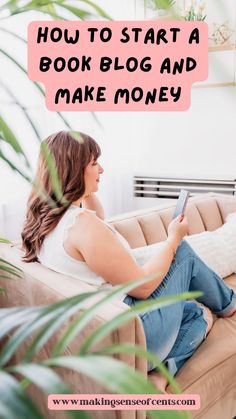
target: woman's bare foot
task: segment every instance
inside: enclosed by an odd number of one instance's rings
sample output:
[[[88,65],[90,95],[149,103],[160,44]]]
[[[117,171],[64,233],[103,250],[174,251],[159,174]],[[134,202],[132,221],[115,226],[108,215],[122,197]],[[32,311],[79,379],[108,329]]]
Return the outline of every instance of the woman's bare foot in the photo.
[[[153,371],[148,374],[148,378],[162,393],[166,393],[166,389],[168,382],[168,380],[159,372]]]

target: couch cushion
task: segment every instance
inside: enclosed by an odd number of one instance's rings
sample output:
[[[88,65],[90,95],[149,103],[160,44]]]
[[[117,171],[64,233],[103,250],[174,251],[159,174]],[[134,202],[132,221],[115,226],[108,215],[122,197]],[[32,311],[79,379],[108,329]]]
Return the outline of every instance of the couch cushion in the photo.
[[[137,211],[111,218],[109,221],[128,241],[132,248],[144,246],[146,244],[152,244],[163,240],[166,238],[168,226],[172,219],[175,207],[176,204],[171,203],[155,207],[148,210]],[[186,210],[186,214],[188,218],[189,230],[189,234],[193,234],[202,232],[206,230],[214,230],[222,225],[223,216],[221,212],[224,208],[223,201],[219,201],[221,205],[217,201],[215,196],[211,196],[211,194],[206,194],[202,196],[190,198]],[[235,212],[236,210],[236,199],[235,202]],[[233,208],[232,203],[229,209]],[[224,210],[224,214],[228,211]]]
[[[228,214],[236,211],[236,201],[235,197],[229,196],[220,196],[220,195],[215,197],[217,203],[222,217],[223,222],[225,222],[225,220]]]
[[[197,207],[195,204],[190,202],[187,206],[186,211],[186,215],[188,220],[189,230],[189,235],[190,235],[203,232],[204,230],[205,232],[205,227],[201,216]]]
[[[83,293],[92,292],[96,290],[97,288],[79,279],[76,279],[56,272],[43,266],[39,262],[29,263],[22,261],[23,252],[16,247],[4,244],[0,244],[0,257],[8,261],[18,267],[23,271],[24,275],[23,279],[17,279],[14,281],[19,281],[19,287],[20,293],[16,298],[13,305],[22,305],[27,304],[27,297],[28,295],[30,301],[30,294],[37,292],[41,289],[44,293],[44,297],[40,302],[40,294],[37,299],[38,304],[46,304],[50,302],[45,300],[47,294],[45,290],[48,290],[49,295],[52,293],[61,298],[68,298]],[[114,305],[114,313],[118,314],[122,310],[127,309],[127,305],[120,300],[122,299],[118,297],[113,300],[112,304]],[[27,294],[23,299],[23,290],[25,285],[24,280],[27,280]],[[2,285],[4,287],[3,282]]]
[[[155,243],[165,240],[167,236],[166,230],[163,224],[162,218],[161,217],[158,212],[154,212],[156,213],[152,213],[149,215],[145,215],[141,217],[138,217],[139,224],[141,228],[147,244],[149,245]]]
[[[215,199],[210,199],[206,200],[199,200],[199,202],[195,203],[203,222],[205,230],[211,231],[216,229],[220,227],[222,224],[222,219],[221,214],[219,208]]]
[[[127,240],[131,247],[132,248],[141,247],[146,245],[147,243],[145,239],[145,236],[137,218],[133,218],[129,219],[126,219],[121,222],[117,222],[113,223],[113,225],[118,232]]]

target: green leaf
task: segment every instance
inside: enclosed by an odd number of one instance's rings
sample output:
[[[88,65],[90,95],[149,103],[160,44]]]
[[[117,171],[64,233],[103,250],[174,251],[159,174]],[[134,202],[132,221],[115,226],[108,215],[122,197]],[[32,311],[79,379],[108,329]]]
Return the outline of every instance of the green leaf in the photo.
[[[63,351],[67,345],[79,332],[88,322],[98,310],[101,306],[110,301],[116,297],[121,295],[129,291],[134,288],[137,284],[144,283],[148,279],[150,280],[155,278],[157,274],[153,274],[153,275],[139,279],[135,281],[130,281],[126,284],[115,287],[111,289],[101,289],[90,295],[97,296],[101,293],[106,293],[105,297],[98,301],[89,308],[87,308],[81,316],[73,322],[69,327],[56,346],[53,351],[53,356]],[[46,325],[36,337],[31,344],[25,354],[24,360],[28,360],[32,357],[36,350],[40,349],[71,313],[65,312],[64,317],[62,314],[59,318],[53,319],[48,323]]]
[[[16,34],[15,33],[4,28],[0,28],[0,30],[7,33],[16,38],[22,42],[26,44],[27,44],[27,41],[22,37]],[[4,55],[6,55],[8,59],[9,59],[15,63],[13,64],[16,64],[18,68],[26,74],[27,74],[26,69],[21,66],[16,60],[8,54],[5,52],[4,51]],[[71,127],[67,120],[64,117],[60,112],[57,112],[57,114],[64,123],[65,124],[67,128],[71,129]],[[45,96],[44,92],[40,85],[38,83],[34,82],[35,86],[40,92],[43,96]],[[57,16],[60,19],[64,19],[62,18]],[[27,77],[28,79],[28,74]]]
[[[178,295],[164,297],[160,297],[156,299],[152,300],[147,300],[141,301],[137,303],[129,309],[109,321],[105,324],[103,324],[94,331],[90,335],[83,343],[80,348],[79,354],[85,354],[93,344],[97,342],[103,338],[112,331],[116,329],[125,322],[133,318],[138,314],[144,313],[148,310],[153,309],[157,309],[171,304],[176,302],[185,300],[189,298],[196,298],[204,294],[201,292],[186,292]]]
[[[56,208],[57,206],[56,202],[49,196],[47,192],[37,180],[34,180],[32,183],[30,180],[30,182],[35,190],[38,196],[43,200],[48,203],[51,208]]]
[[[45,366],[31,363],[32,364],[22,364],[11,367],[7,369],[10,372],[21,374],[22,376],[27,378],[27,386],[31,382],[36,386],[40,388],[44,393],[49,394],[69,394],[74,393],[68,386],[61,378],[61,377],[49,368]],[[86,412],[78,411],[68,411],[66,414],[70,416],[74,419],[90,419]]]
[[[57,322],[58,318],[62,318],[66,319],[70,316],[76,311],[83,305],[84,301],[94,296],[95,293],[85,293],[60,302],[43,307],[35,308],[37,313],[36,317],[30,318],[29,321],[25,321],[23,325],[12,335],[0,353],[0,366],[4,365],[8,362],[15,352],[18,347],[24,342],[26,338],[30,336],[38,329],[53,319]]]
[[[20,6],[15,2],[8,2],[0,8],[0,10],[6,9],[6,8],[10,11],[11,15],[19,13],[26,12],[31,10],[35,10],[40,11],[49,15],[53,17],[57,16],[56,9],[52,6],[55,5],[63,7],[69,11],[74,15],[82,19],[91,17],[95,14],[88,11],[77,8],[77,7],[66,4],[64,1],[55,1],[52,0],[48,1],[41,1],[43,2],[35,1],[30,1],[27,5],[27,2],[24,6]],[[103,9],[93,2],[89,0],[80,0],[80,3],[84,3],[87,4],[93,8],[98,16],[106,19],[111,20],[111,18]],[[64,19],[63,15],[61,18]]]
[[[138,285],[142,284],[148,281],[155,279],[159,275],[156,273],[138,279],[134,281],[132,280],[124,284],[107,289],[107,294],[102,298],[94,305],[86,310],[79,318],[74,320],[70,326],[67,329],[63,336],[59,339],[52,352],[53,356],[57,356],[62,353],[69,344],[76,336],[88,323],[94,315],[94,314],[98,312],[99,308],[108,302],[112,301],[115,297],[119,297],[123,294],[127,293]]]
[[[0,238],[0,243],[11,244],[11,241],[8,240],[3,238]]]
[[[55,194],[57,200],[62,203],[67,204],[68,202],[64,197],[61,188],[61,183],[59,179],[57,170],[55,160],[46,142],[42,142],[41,145],[41,151],[46,165],[49,173],[51,184],[52,182],[53,191]]]
[[[98,15],[108,20],[113,20],[103,9],[93,2],[89,0],[81,0],[82,2],[87,4],[93,7],[95,11],[96,11]]]
[[[2,263],[0,259],[0,271],[6,272],[11,275],[13,276],[13,278],[9,276],[9,279],[14,279],[14,277],[18,278],[22,278],[22,273],[16,268],[12,268],[10,264],[6,261],[3,260]]]
[[[36,406],[35,406],[31,400],[24,392],[19,382],[8,374],[6,372],[0,371],[0,392],[1,396],[0,405],[0,415],[1,419],[43,419],[43,417]]]
[[[28,167],[30,167],[30,165],[26,156],[19,142],[14,134],[4,119],[0,116],[0,132],[2,133],[2,137],[1,135],[2,140],[8,143],[13,149],[16,153],[21,155],[23,156]],[[1,52],[1,48],[0,50]]]
[[[6,266],[7,265],[1,265],[0,263],[0,268],[1,270],[10,274],[16,277],[21,278],[22,276],[15,270]]]
[[[57,394],[72,393],[72,392],[69,388],[57,374],[49,368],[45,366],[37,364],[32,363],[30,364],[21,364],[11,367],[7,368],[7,371],[21,374],[22,376],[27,378],[31,382],[33,383],[47,394],[53,393]]]
[[[26,181],[30,182],[30,178],[14,165],[4,154],[0,148],[0,159],[4,161],[5,161],[6,164],[13,170],[20,174]],[[0,133],[0,141],[3,138]]]
[[[19,35],[5,28],[1,27],[0,26],[0,31],[8,34],[14,37],[22,42],[24,42],[26,45],[27,43],[26,39],[25,39]],[[1,7],[0,9],[1,11]]]
[[[14,102],[21,110],[23,114],[33,130],[36,136],[36,137],[40,142],[41,137],[38,130],[33,122],[32,117],[31,119],[25,107],[19,102],[17,98],[14,94],[9,88],[10,87],[6,86],[3,82],[0,82],[0,84]]]
[[[18,327],[23,324],[28,323],[34,319],[38,316],[38,308],[36,307],[31,308],[19,307],[20,308],[0,309],[0,318],[1,322],[0,335],[0,339],[1,339],[12,331]]]
[[[84,19],[92,16],[93,15],[92,13],[67,4],[64,3],[66,2],[53,1],[53,3],[68,10],[69,11],[77,17]],[[85,3],[92,7],[96,12],[98,15],[106,19],[111,20],[112,20],[110,16],[101,8],[93,2],[88,0],[81,0],[82,3]]]
[[[173,378],[173,376],[169,373],[168,369],[164,366],[156,355],[156,354],[150,351],[145,350],[142,346],[137,345],[125,344],[115,344],[103,348],[99,350],[93,351],[93,355],[97,355],[118,354],[134,354],[139,357],[144,358],[150,361],[159,368],[160,371],[170,384],[175,394],[180,394],[181,390],[177,383]]]
[[[70,12],[75,16],[78,17],[83,20],[91,16],[91,13],[80,9],[78,8],[67,4],[61,3],[57,1],[53,1],[53,3],[64,9],[68,10]]]
[[[0,258],[0,262],[1,262],[13,268],[20,273],[22,273],[22,270],[21,269],[17,267],[13,264],[2,258]]]
[[[156,392],[156,387],[150,383],[147,383],[146,379],[139,373],[134,371],[133,369],[126,364],[110,357],[94,355],[87,355],[83,356],[72,356],[68,357],[66,356],[48,359],[43,362],[45,366],[61,367],[70,369],[84,374],[104,386],[111,391],[119,393],[130,393],[134,392],[135,394],[142,393],[144,390],[152,394]]]
[[[45,13],[54,18],[66,19],[62,16],[59,16],[56,12],[54,5],[61,7],[70,11],[73,15],[82,19],[87,18],[93,17],[94,13],[67,4],[63,1],[55,1],[51,0],[49,1],[41,1],[43,2],[35,1],[31,1],[21,6],[16,2],[12,3],[11,1],[2,6],[0,10],[8,9],[9,13],[13,15],[34,10],[40,12]],[[80,3],[84,3],[90,5],[94,10],[98,16],[111,20],[111,17],[100,7],[93,2],[89,0],[81,0]]]
[[[44,364],[49,366],[66,368],[84,374],[105,387],[110,391],[121,394],[159,394],[158,389],[141,374],[126,364],[110,357],[101,356],[87,355],[80,357],[60,357],[44,361]],[[150,411],[150,416],[157,419],[180,419],[179,413],[172,412],[164,411]]]

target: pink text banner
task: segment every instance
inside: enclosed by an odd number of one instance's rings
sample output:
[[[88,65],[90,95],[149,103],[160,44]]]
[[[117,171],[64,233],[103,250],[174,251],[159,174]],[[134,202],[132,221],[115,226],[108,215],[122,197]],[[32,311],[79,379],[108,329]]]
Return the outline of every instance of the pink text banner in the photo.
[[[208,74],[208,28],[206,22],[164,21],[88,21],[84,22],[76,21],[39,21],[31,22],[28,28],[28,73],[31,80],[43,83],[46,91],[46,107],[52,111],[184,111],[190,107],[191,99],[191,87],[194,82],[206,79]]]

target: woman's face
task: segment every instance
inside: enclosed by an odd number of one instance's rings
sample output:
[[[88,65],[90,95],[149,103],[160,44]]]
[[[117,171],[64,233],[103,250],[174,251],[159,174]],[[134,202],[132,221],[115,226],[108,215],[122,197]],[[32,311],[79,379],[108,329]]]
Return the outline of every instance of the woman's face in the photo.
[[[88,165],[86,167],[84,172],[85,188],[85,195],[86,195],[92,192],[96,192],[98,190],[98,186],[100,178],[100,174],[102,174],[104,170],[98,162],[97,160],[92,159]]]

